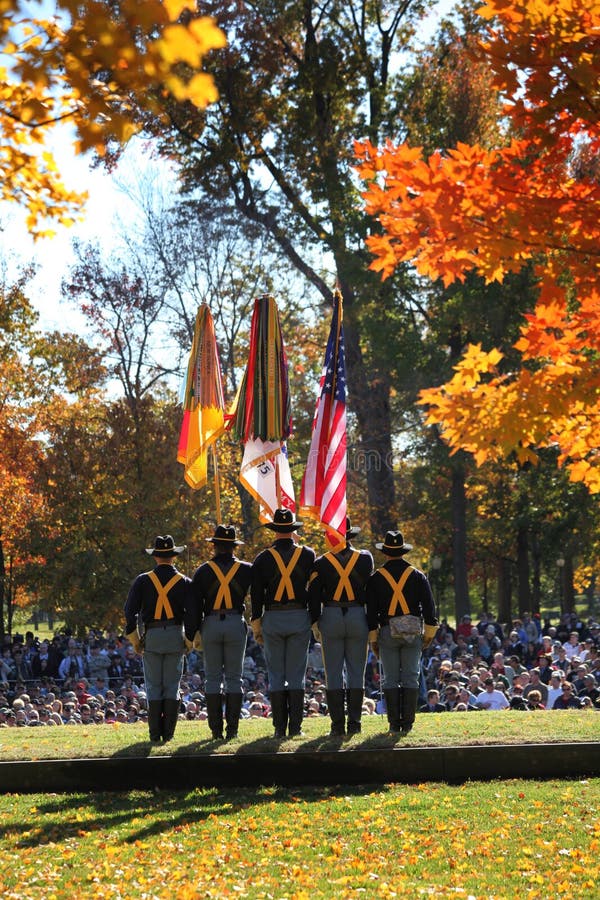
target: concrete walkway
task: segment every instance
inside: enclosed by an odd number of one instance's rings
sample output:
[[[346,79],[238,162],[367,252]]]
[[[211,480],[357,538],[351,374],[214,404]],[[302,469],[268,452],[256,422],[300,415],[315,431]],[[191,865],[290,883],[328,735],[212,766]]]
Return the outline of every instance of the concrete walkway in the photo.
[[[254,754],[248,753],[201,755],[177,754],[166,756],[6,762],[0,763],[0,793],[28,793],[102,791],[120,791],[134,789],[190,789],[195,787],[277,785],[286,786],[441,782],[460,783],[467,781],[518,778],[579,778],[600,776],[600,743],[537,744],[389,749],[280,752]]]

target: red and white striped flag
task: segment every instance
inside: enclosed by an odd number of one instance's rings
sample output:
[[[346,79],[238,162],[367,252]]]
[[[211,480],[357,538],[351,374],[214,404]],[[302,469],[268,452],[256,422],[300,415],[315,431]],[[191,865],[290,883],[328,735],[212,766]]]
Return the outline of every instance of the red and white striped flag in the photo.
[[[311,444],[302,484],[300,504],[301,512],[325,525],[327,541],[333,549],[345,547],[346,531],[346,473],[347,465],[346,442],[346,387],[341,295],[337,290],[334,295],[333,315],[313,424]]]

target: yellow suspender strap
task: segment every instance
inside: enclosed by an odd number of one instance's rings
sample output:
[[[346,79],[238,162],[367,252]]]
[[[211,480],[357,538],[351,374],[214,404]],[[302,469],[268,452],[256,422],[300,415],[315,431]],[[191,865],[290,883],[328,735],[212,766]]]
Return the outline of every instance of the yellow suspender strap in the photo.
[[[398,605],[400,606],[404,615],[411,614],[403,593],[404,586],[410,574],[415,570],[410,565],[403,573],[397,583],[390,572],[384,568],[379,569],[379,571],[389,583],[392,588],[393,592],[388,611],[388,616],[394,616]]]
[[[174,615],[168,596],[170,589],[183,577],[179,572],[175,574],[164,587],[154,572],[150,572],[149,576],[155,587],[158,595],[154,615],[154,620],[160,620],[164,610],[167,619],[173,619]]]
[[[290,560],[287,567],[278,551],[273,548],[269,548],[276,562],[280,572],[281,578],[274,597],[275,602],[282,601],[284,589],[286,592],[288,600],[294,599],[294,591],[291,579],[291,575],[300,557],[302,550],[302,546],[296,547]]]
[[[216,576],[219,582],[219,586],[214,604],[214,609],[220,609],[224,601],[225,609],[232,609],[233,606],[230,585],[230,583],[238,570],[240,566],[240,562],[236,561],[226,574],[214,561],[208,561],[208,564]]]
[[[336,571],[339,577],[339,581],[333,596],[333,601],[340,601],[344,590],[348,601],[355,601],[355,594],[349,577],[357,562],[360,556],[359,551],[354,551],[344,568],[334,553],[328,553],[325,555],[327,559]]]

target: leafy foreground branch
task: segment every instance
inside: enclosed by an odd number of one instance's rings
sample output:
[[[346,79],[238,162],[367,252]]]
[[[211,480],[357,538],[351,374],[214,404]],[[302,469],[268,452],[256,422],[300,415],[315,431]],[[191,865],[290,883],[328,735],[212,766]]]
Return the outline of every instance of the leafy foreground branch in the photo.
[[[6,729],[0,730],[0,752],[2,760],[67,759],[109,757],[114,755],[135,757],[182,754],[247,754],[280,752],[297,753],[327,750],[375,749],[398,746],[431,747],[532,743],[597,742],[600,734],[600,717],[596,711],[565,710],[565,711],[450,713],[418,715],[414,729],[408,737],[400,740],[387,735],[387,723],[381,716],[363,717],[362,733],[342,743],[329,737],[329,721],[324,719],[308,719],[303,722],[304,737],[282,741],[273,740],[272,721],[264,719],[241,720],[238,739],[227,742],[212,741],[206,722],[179,722],[174,739],[165,745],[149,745],[146,723],[85,726]]]

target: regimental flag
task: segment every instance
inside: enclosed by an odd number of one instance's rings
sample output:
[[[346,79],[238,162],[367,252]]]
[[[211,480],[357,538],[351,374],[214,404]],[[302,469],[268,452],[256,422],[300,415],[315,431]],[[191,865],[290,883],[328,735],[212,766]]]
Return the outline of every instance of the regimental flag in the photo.
[[[275,509],[285,507],[295,512],[296,506],[293,486],[285,442],[267,442],[255,439],[246,443],[240,472],[240,481],[259,504],[259,520],[263,523],[272,521]]]
[[[224,433],[224,399],[220,364],[212,315],[208,306],[204,303],[198,310],[187,371],[184,401],[184,414],[176,459],[185,466],[184,476],[187,483],[195,490],[202,488],[207,483],[207,450]]]
[[[346,389],[342,303],[341,294],[336,290],[334,297],[332,322],[328,340],[313,424],[311,444],[301,488],[300,512],[325,525],[327,542],[334,549],[340,549],[345,545],[346,525],[346,475],[347,465],[346,442]]]
[[[265,295],[255,299],[250,335],[249,358],[240,388],[231,424],[234,436],[244,443],[244,454],[240,472],[240,481],[259,503],[259,517],[262,522],[271,521],[276,508],[283,505],[295,512],[295,498],[287,454],[286,441],[291,432],[291,404],[288,376],[288,367],[277,307],[273,297]]]

